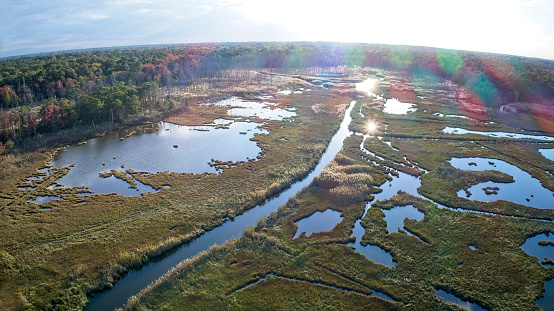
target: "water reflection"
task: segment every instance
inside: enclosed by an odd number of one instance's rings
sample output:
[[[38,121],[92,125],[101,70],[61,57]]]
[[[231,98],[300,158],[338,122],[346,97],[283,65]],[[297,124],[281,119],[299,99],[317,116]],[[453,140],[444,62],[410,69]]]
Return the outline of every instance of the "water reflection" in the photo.
[[[543,310],[548,311],[546,310],[551,310],[554,305],[554,279],[548,280],[550,281],[545,282],[545,292],[544,297],[541,298],[537,300],[537,305]]]
[[[350,113],[356,101],[352,101],[347,110],[338,132],[334,135],[316,167],[303,179],[292,184],[290,188],[282,192],[277,196],[270,199],[230,221],[206,233],[187,244],[181,246],[174,252],[157,261],[152,261],[145,265],[139,270],[131,270],[123,277],[109,290],[99,293],[92,299],[86,309],[90,311],[97,310],[112,310],[123,305],[131,295],[135,295],[142,289],[163,275],[170,269],[186,258],[191,258],[208,249],[215,244],[222,244],[233,238],[240,238],[244,230],[248,225],[255,225],[258,219],[278,210],[278,207],[284,204],[299,191],[310,184],[314,178],[329,162],[333,160],[342,147],[344,139],[352,133],[347,129],[351,121]]]
[[[314,232],[329,231],[333,229],[341,220],[340,212],[334,211],[329,209],[321,213],[318,211],[306,218],[299,220],[296,224],[298,228],[294,238],[298,237],[304,232],[306,236],[310,236]]]
[[[53,199],[61,199],[61,197],[55,196],[38,196],[34,199],[31,199],[27,201],[31,203],[33,203],[40,204],[49,202]]]
[[[554,260],[554,234],[544,233],[535,236],[527,239],[525,243],[521,246],[522,250],[531,256],[538,258],[538,262],[545,266],[552,266],[548,263],[543,264],[543,261],[548,258]]]
[[[98,194],[115,192],[125,195],[139,195],[143,192],[156,192],[153,188],[135,181],[138,185],[138,190],[129,188],[129,183],[114,177],[104,178],[99,177],[99,172],[108,172],[113,169],[121,171],[128,169],[155,173],[164,171],[197,173],[216,172],[209,164],[212,158],[224,161],[245,161],[249,158],[255,158],[261,150],[251,138],[256,134],[264,134],[269,132],[258,127],[259,123],[237,122],[227,125],[229,129],[219,129],[212,126],[180,126],[169,123],[160,122],[156,124],[142,125],[111,133],[104,136],[88,140],[86,144],[66,148],[65,152],[58,153],[52,160],[52,167],[65,167],[75,163],[67,175],[56,182],[66,187],[75,187],[86,186],[93,192]]]
[[[382,111],[388,114],[406,114],[412,112],[414,112],[418,109],[413,107],[416,105],[409,103],[404,103],[394,98],[387,99],[387,100]]]
[[[480,183],[469,188],[468,190],[471,194],[469,199],[485,202],[490,202],[498,200],[510,201],[519,204],[539,208],[553,208],[554,204],[554,197],[551,191],[542,187],[539,180],[532,177],[531,175],[515,166],[501,160],[484,158],[453,158],[450,162],[453,167],[463,170],[475,171],[494,170],[502,172],[512,176],[515,182],[511,183],[500,183],[490,182]],[[466,191],[460,190],[457,195],[461,197],[466,197]],[[491,189],[495,190],[497,194],[491,193]]]
[[[453,134],[461,134],[459,135],[468,134],[474,134],[481,135],[498,138],[526,139],[543,140],[554,141],[554,137],[547,136],[531,135],[503,132],[487,132],[468,130],[461,128],[444,127],[443,131],[444,133]]]
[[[539,152],[546,158],[552,161],[554,161],[554,149],[539,149]]]
[[[286,118],[290,118],[296,116],[296,114],[293,109],[286,109],[276,108],[277,104],[266,102],[255,102],[243,100],[237,97],[231,97],[231,98],[214,103],[210,103],[205,105],[213,105],[223,107],[231,107],[227,113],[229,116],[238,117],[257,117],[266,120],[282,120]],[[293,93],[297,95],[297,92]]]
[[[370,78],[371,79],[367,79],[360,83],[357,83],[356,86],[356,90],[364,93],[368,93],[366,94],[370,96],[375,96],[375,94],[371,92],[375,85],[378,80]]]
[[[537,258],[538,262],[543,266],[547,267],[551,267],[548,261],[544,261],[548,259],[554,260],[554,234],[550,233],[544,233],[528,238],[525,243],[520,248],[529,255]],[[554,279],[545,282],[545,290],[544,297],[537,300],[537,305],[543,310],[551,310],[551,307],[554,306]]]
[[[485,311],[488,309],[485,309],[474,303],[467,301],[461,299],[452,294],[449,293],[443,290],[437,289],[436,294],[443,299],[449,302],[456,304],[465,309],[471,311]]]
[[[424,218],[424,214],[411,205],[407,206],[398,206],[393,208],[389,210],[382,210],[385,214],[384,220],[387,222],[387,230],[389,233],[396,232],[400,229],[404,229],[404,222],[406,218],[410,219],[414,219],[418,221],[422,220]]]
[[[401,190],[410,194],[418,196],[417,189],[420,185],[420,179],[401,172],[398,172],[398,177],[393,177],[392,181],[388,181],[381,186],[382,192],[375,194],[375,198],[374,201],[389,199],[395,195]],[[380,247],[373,245],[362,246],[360,242],[365,230],[360,223],[362,218],[355,223],[352,235],[356,236],[356,241],[347,245],[354,246],[356,251],[365,255],[368,259],[381,264],[389,266],[396,266],[391,255]],[[364,217],[370,207],[370,203],[367,202]],[[402,222],[405,220],[402,217]]]

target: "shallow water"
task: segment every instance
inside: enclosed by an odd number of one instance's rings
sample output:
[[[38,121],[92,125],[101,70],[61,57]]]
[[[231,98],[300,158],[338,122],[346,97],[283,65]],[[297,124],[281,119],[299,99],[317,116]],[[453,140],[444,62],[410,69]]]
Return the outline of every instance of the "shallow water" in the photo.
[[[545,283],[545,296],[537,300],[537,305],[543,310],[547,311],[552,310],[552,309],[554,305],[554,279],[552,279],[546,282]]]
[[[446,115],[438,112],[437,113],[433,113],[433,115],[438,116],[442,118],[459,118],[466,119],[470,120],[474,122],[486,124],[495,124],[495,122],[493,121],[483,121],[471,118],[463,115],[447,114]]]
[[[61,199],[61,197],[55,196],[37,196],[36,199],[31,199],[27,201],[31,203],[33,203],[40,204],[49,202],[54,199]]]
[[[153,173],[160,172],[196,173],[217,172],[216,168],[209,165],[211,159],[236,162],[255,158],[262,151],[252,139],[257,134],[268,134],[267,130],[259,129],[260,123],[236,121],[225,119],[216,119],[212,125],[198,126],[182,126],[162,122],[131,127],[110,133],[103,136],[88,140],[86,144],[69,146],[57,154],[52,161],[52,167],[65,167],[75,163],[67,175],[56,181],[65,187],[77,187],[84,186],[96,194],[118,193],[128,196],[138,196],[142,193],[155,192],[156,190],[135,180],[138,185],[138,190],[129,188],[129,184],[114,177],[100,178],[99,173],[115,169],[121,171],[128,169]],[[296,116],[294,109],[279,109],[275,104],[245,101],[233,96],[233,98],[205,105],[232,106],[228,111],[230,117],[255,117],[266,120],[282,120]]]
[[[235,117],[256,117],[267,120],[282,120],[286,118],[290,118],[296,116],[296,114],[293,109],[284,109],[276,108],[276,104],[265,102],[260,102],[246,101],[236,97],[231,97],[231,98],[214,103],[206,104],[207,105],[213,105],[223,107],[235,107],[228,110],[227,115]],[[300,91],[290,91],[290,93],[298,94],[297,92],[303,93]]]
[[[135,295],[142,289],[165,274],[170,269],[174,267],[181,261],[194,256],[209,249],[214,244],[222,244],[233,238],[241,237],[245,228],[249,225],[255,225],[258,219],[278,210],[279,206],[283,205],[300,190],[311,183],[314,177],[320,173],[324,166],[334,159],[336,155],[342,148],[344,139],[352,133],[347,129],[351,121],[350,113],[355,103],[354,100],[345,112],[345,116],[338,131],[333,137],[316,168],[303,179],[294,183],[291,187],[272,198],[228,222],[202,235],[191,242],[181,246],[173,252],[167,254],[158,260],[150,262],[138,270],[131,270],[116,283],[113,288],[96,294],[95,298],[91,298],[86,310],[113,310],[124,305],[130,296]]]
[[[424,217],[424,213],[420,212],[418,209],[411,205],[407,206],[398,206],[393,208],[389,210],[382,210],[385,214],[384,220],[387,222],[387,230],[389,233],[396,232],[400,229],[404,229],[404,222],[406,218],[410,219],[414,219],[418,221],[422,220]]]
[[[538,208],[554,208],[554,197],[552,191],[542,187],[539,180],[531,177],[531,175],[515,166],[501,160],[484,158],[454,158],[449,161],[453,167],[463,170],[475,171],[494,170],[502,172],[512,176],[515,182],[511,183],[500,183],[490,182],[480,183],[469,188],[471,195],[468,199],[486,202],[490,202],[498,200],[504,200],[527,206]],[[491,194],[487,195],[483,189],[487,187],[499,187],[498,194]],[[465,190],[461,190],[457,192],[459,197],[466,197]],[[474,163],[477,165],[469,165],[469,163]]]
[[[552,161],[554,161],[554,149],[539,149],[539,152],[546,158]]]
[[[533,237],[527,239],[525,243],[521,246],[522,250],[531,256],[536,257],[538,261],[542,266],[542,261],[547,258],[554,259],[554,246],[548,245],[540,245],[539,242],[542,241],[547,241],[554,242],[554,234],[544,233],[546,234],[540,234]],[[545,266],[550,266],[549,264]]]
[[[128,169],[155,173],[164,171],[193,173],[216,172],[216,169],[208,164],[212,158],[224,161],[245,161],[258,155],[261,150],[251,138],[256,134],[263,134],[268,132],[258,128],[258,123],[238,122],[227,125],[229,129],[218,129],[212,126],[180,126],[169,123],[160,122],[156,124],[142,125],[110,133],[104,136],[88,140],[86,144],[70,146],[57,154],[51,162],[53,167],[65,167],[75,163],[67,175],[61,178],[56,182],[66,187],[75,187],[86,186],[93,192],[98,194],[115,193],[131,196],[138,195],[142,192],[156,192],[153,188],[136,181],[140,190],[130,189],[128,183],[114,177],[104,178],[99,176],[99,172],[107,172],[113,169],[124,171]],[[137,133],[131,136],[126,136],[133,131]]]
[[[300,220],[296,224],[298,228],[294,237],[292,238],[297,238],[304,232],[306,236],[310,236],[313,232],[330,231],[342,220],[341,213],[339,212],[328,209],[323,212],[316,212],[310,216]]]
[[[447,292],[443,290],[437,289],[436,294],[443,299],[449,302],[456,304],[465,309],[471,311],[485,311],[488,309],[485,309],[474,303],[467,301],[461,299],[452,294],[448,293]]]
[[[303,90],[299,90],[295,91],[288,89],[284,90],[279,90],[277,93],[277,94],[284,95],[298,94],[302,94],[303,92]]]
[[[268,109],[269,106],[265,106],[259,103],[242,102],[243,107],[239,108],[233,108],[228,110],[228,115],[231,116],[257,117],[268,120],[282,120],[285,118],[290,118],[296,116],[296,112],[283,109],[274,108],[272,109]]]
[[[488,132],[468,130],[461,128],[444,127],[443,131],[444,133],[464,135],[462,134],[474,134],[481,135],[498,138],[503,138],[524,139],[545,140],[550,141],[554,141],[554,137],[547,136],[531,135],[514,133],[502,132]]]
[[[415,112],[418,108],[414,108],[415,105],[411,103],[404,103],[394,98],[390,98],[392,99],[387,99],[383,108],[383,112],[387,113],[388,114],[406,114],[411,112]]]
[[[376,96],[374,95],[376,94],[372,93],[372,89],[373,89],[378,80],[370,78],[371,79],[367,79],[360,83],[357,83],[356,86],[356,90],[359,91],[366,93],[367,93],[368,96]]]
[[[389,199],[395,195],[401,190],[410,194],[418,196],[417,189],[420,185],[420,179],[401,172],[400,172],[398,177],[393,177],[392,181],[386,181],[380,188],[384,190],[380,193],[374,195],[375,197],[374,201],[384,200]],[[362,246],[360,242],[365,230],[361,224],[361,220],[356,221],[352,235],[356,236],[356,241],[347,245],[355,246],[355,250],[363,255],[370,260],[388,266],[394,266],[395,264],[391,255],[380,247],[373,245]],[[371,203],[367,203],[365,214],[370,207]],[[403,224],[404,218],[401,219]]]

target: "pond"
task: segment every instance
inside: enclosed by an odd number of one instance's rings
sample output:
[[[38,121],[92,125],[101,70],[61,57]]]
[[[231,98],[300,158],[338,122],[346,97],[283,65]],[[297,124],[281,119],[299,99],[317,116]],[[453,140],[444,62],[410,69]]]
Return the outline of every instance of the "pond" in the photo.
[[[445,127],[442,131],[449,134],[457,134],[461,135],[466,134],[474,134],[497,138],[502,138],[525,139],[530,139],[539,140],[554,141],[554,137],[547,136],[531,135],[514,133],[504,132],[489,132],[477,131],[469,130],[461,128]]]
[[[216,173],[218,169],[209,165],[212,159],[224,161],[245,161],[256,158],[262,149],[252,139],[255,135],[268,134],[266,130],[259,128],[263,124],[236,119],[252,117],[265,120],[282,120],[296,116],[295,108],[285,109],[278,108],[273,103],[245,101],[236,97],[214,103],[203,104],[229,107],[227,114],[234,119],[215,119],[213,124],[201,126],[183,126],[162,122],[134,126],[91,139],[81,144],[66,147],[51,160],[52,167],[66,167],[75,163],[67,175],[59,179],[57,183],[64,187],[77,187],[84,186],[96,194],[116,193],[128,196],[139,196],[143,193],[156,192],[152,187],[141,183],[128,174],[125,178],[133,179],[138,189],[130,188],[130,183],[115,177],[102,178],[99,174],[115,170],[123,172],[127,169],[153,173],[159,172],[196,173]]]
[[[475,119],[469,117],[464,115],[446,114],[446,115],[442,113],[438,112],[431,114],[442,118],[458,118],[470,120],[474,122],[486,124],[495,124],[495,122],[493,121],[483,121]]]
[[[552,310],[552,306],[554,306],[554,279],[552,279],[546,282],[545,283],[545,290],[544,297],[541,298],[537,300],[537,305],[543,310]]]
[[[62,199],[61,197],[55,196],[38,196],[34,199],[32,199],[28,200],[29,203],[33,203],[40,204],[49,202],[53,199]]]
[[[476,200],[484,202],[490,202],[500,200],[510,201],[522,205],[538,208],[552,208],[554,205],[554,197],[552,191],[542,187],[539,180],[534,178],[526,172],[513,165],[503,161],[495,159],[481,158],[452,158],[449,162],[454,167],[461,170],[475,171],[494,170],[502,172],[512,176],[515,182],[511,183],[500,183],[490,182],[480,183],[469,188],[468,190],[471,194],[468,198],[472,200]],[[458,197],[466,197],[466,192],[461,189],[458,193]],[[491,193],[491,189],[498,194],[486,194]]]
[[[157,124],[138,126],[132,129],[138,133],[121,141],[120,139],[125,133],[121,131],[89,140],[87,144],[68,148],[66,152],[60,153],[53,159],[52,164],[56,167],[63,167],[76,162],[75,171],[94,171],[96,176],[98,171],[108,171],[112,169],[119,169],[122,164],[127,168],[139,171],[156,172],[168,171],[173,172],[188,172],[192,173],[215,172],[208,164],[211,158],[228,161],[238,161],[256,157],[261,150],[250,138],[257,134],[267,133],[267,131],[257,128],[259,124],[255,123],[237,122],[229,125],[229,129],[217,129],[213,127],[196,127],[182,126],[161,122]],[[247,132],[247,135],[239,135],[240,132]],[[77,168],[83,164],[83,169]],[[148,132],[147,129],[155,129]]]
[[[298,94],[302,94],[304,89],[300,88],[301,89],[296,91],[288,89],[283,90],[279,90],[277,93],[277,94],[284,95]]]
[[[181,126],[169,123],[160,122],[155,124],[141,125],[110,133],[104,136],[91,139],[84,144],[71,146],[58,153],[51,161],[53,167],[65,167],[75,163],[67,175],[59,179],[57,183],[67,187],[75,187],[86,186],[93,192],[98,194],[115,192],[126,195],[143,192],[154,191],[151,187],[139,183],[139,190],[129,189],[129,184],[115,177],[103,178],[99,176],[99,172],[108,172],[113,169],[123,171],[130,169],[155,173],[164,171],[175,172],[201,173],[208,172],[216,173],[216,169],[208,165],[212,158],[225,161],[245,161],[258,155],[261,150],[251,138],[256,134],[263,134],[268,132],[258,128],[259,123],[237,122],[228,125],[228,129],[216,128],[212,126]]]
[[[399,231],[399,229],[405,230],[406,233],[411,234],[404,229],[404,222],[406,218],[410,219],[414,219],[418,221],[422,220],[424,217],[424,213],[420,212],[418,209],[411,205],[407,206],[398,206],[393,208],[389,210],[382,210],[385,214],[384,220],[387,222],[387,231],[390,233]]]
[[[256,117],[267,120],[277,120],[281,121],[286,118],[290,118],[296,116],[293,108],[282,109],[277,107],[277,104],[266,102],[260,102],[246,101],[236,97],[231,97],[231,98],[214,103],[209,103],[204,105],[213,105],[223,107],[232,107],[227,111],[227,115],[235,117]],[[293,93],[297,95],[297,92]]]
[[[539,263],[544,266],[552,266],[548,263],[543,264],[543,261],[548,258],[554,260],[554,234],[547,233],[543,233],[529,238],[526,241],[521,247],[523,251],[524,251],[531,256],[536,257]]]
[[[341,213],[339,212],[328,209],[327,211],[321,212],[318,211],[310,216],[300,220],[296,224],[298,227],[296,234],[293,238],[298,238],[304,232],[306,236],[310,236],[314,232],[329,231],[332,229],[342,220]]]

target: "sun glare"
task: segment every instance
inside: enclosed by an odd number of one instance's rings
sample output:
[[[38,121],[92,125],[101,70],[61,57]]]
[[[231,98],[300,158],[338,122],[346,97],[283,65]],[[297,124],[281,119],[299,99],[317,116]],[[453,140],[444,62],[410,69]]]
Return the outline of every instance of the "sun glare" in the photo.
[[[370,121],[367,125],[366,128],[369,133],[375,133],[378,127],[378,126],[374,121]]]

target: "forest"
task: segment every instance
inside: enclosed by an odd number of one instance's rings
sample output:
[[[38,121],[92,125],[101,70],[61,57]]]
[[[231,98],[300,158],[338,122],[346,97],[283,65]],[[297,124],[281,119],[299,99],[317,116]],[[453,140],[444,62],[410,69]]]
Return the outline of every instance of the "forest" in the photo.
[[[418,47],[361,44],[306,43],[247,43],[243,44],[196,44],[98,49],[52,53],[0,59],[0,150],[5,152],[13,148],[28,149],[37,145],[25,142],[41,140],[42,135],[70,128],[94,127],[103,123],[117,124],[140,114],[150,116],[164,114],[187,104],[187,100],[170,96],[179,88],[211,88],[222,79],[254,80],[251,71],[260,70],[274,73],[283,72],[304,74],[323,69],[328,71],[370,67],[404,73],[408,80],[423,77],[445,78],[470,91],[471,100],[492,107],[515,102],[529,102],[550,106],[554,97],[554,63],[546,60],[493,54]]]

